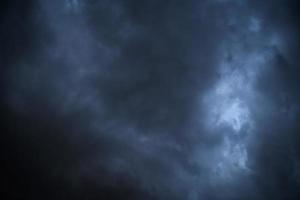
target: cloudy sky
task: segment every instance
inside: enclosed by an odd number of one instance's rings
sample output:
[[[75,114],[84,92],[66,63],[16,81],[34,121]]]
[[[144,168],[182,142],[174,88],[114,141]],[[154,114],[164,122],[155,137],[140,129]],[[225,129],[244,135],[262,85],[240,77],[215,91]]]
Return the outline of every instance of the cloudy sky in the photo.
[[[0,15],[0,64],[1,166],[1,177],[8,199],[36,199],[55,200],[59,199],[148,200],[269,200],[300,199],[300,73],[300,3],[296,0],[130,0],[2,0]]]

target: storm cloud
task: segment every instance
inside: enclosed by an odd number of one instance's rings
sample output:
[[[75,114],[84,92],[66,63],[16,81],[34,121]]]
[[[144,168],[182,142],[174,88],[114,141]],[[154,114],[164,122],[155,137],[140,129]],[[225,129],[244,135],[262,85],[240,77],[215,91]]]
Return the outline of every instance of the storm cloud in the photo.
[[[299,24],[298,3],[293,0],[260,1],[238,0],[171,1],[105,0],[55,0],[51,1],[33,0],[22,2],[14,0],[1,3],[0,45],[1,116],[2,120],[1,139],[5,195],[12,199],[181,199],[193,200],[204,199],[220,200],[233,199],[298,199],[300,195],[300,139],[298,135],[300,116]]]

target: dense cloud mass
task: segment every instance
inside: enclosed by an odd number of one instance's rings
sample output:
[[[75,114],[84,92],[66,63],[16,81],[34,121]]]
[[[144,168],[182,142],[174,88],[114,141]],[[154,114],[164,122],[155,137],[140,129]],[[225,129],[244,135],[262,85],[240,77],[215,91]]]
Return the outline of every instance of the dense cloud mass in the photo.
[[[292,199],[300,199],[300,71],[299,67],[300,47],[300,27],[299,4],[297,0],[205,0],[201,1],[161,0],[144,1],[138,0],[31,0],[27,1],[5,0],[1,2],[0,23],[0,79],[1,96],[0,100],[2,164],[1,177],[7,199],[100,199],[175,200]]]

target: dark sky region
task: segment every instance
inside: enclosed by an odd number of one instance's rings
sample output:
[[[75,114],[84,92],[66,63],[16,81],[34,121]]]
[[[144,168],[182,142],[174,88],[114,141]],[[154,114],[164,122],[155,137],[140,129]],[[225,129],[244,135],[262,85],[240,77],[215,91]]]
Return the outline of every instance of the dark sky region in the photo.
[[[59,200],[71,199],[97,200],[285,200],[300,199],[300,21],[299,0],[111,0],[1,0],[0,17],[0,51],[1,179],[4,199]]]

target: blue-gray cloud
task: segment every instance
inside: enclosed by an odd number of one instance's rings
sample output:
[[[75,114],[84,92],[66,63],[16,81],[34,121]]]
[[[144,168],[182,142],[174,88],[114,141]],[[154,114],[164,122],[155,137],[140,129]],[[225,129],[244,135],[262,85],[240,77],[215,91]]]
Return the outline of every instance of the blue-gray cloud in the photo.
[[[264,2],[241,0],[186,1],[86,1],[82,0],[46,1],[31,0],[27,5],[15,1],[3,3],[6,11],[1,16],[1,37],[4,42],[1,51],[2,68],[1,83],[3,89],[1,107],[6,124],[3,130],[5,143],[6,160],[10,169],[7,180],[23,180],[27,185],[9,183],[9,190],[16,186],[13,196],[24,196],[29,198],[148,199],[290,199],[298,196],[299,174],[299,139],[297,135],[299,116],[298,44],[299,22],[294,8],[297,4],[293,1]],[[13,178],[12,174],[23,178]]]

